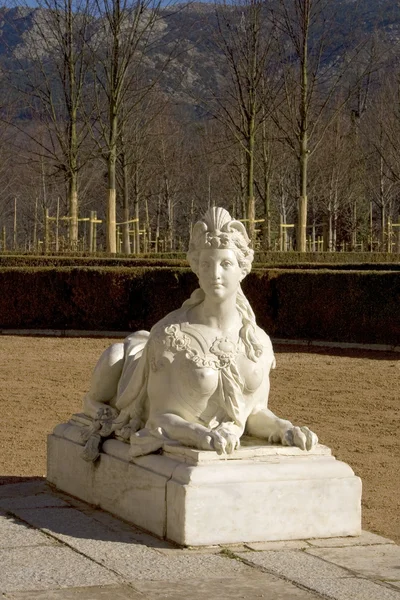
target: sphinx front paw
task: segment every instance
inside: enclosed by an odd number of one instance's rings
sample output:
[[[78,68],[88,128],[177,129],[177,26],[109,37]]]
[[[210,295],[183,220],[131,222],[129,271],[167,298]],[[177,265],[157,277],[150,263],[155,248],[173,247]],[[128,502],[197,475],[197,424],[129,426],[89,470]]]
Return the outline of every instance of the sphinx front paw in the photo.
[[[211,431],[212,442],[213,448],[219,455],[224,454],[232,454],[236,449],[240,447],[240,436],[236,433],[232,432],[229,428],[222,425],[217,428]]]
[[[302,450],[306,450],[308,451],[315,447],[318,442],[318,436],[307,427],[305,426],[301,427],[295,426],[288,428],[282,437],[281,445],[288,446],[294,446],[298,447]]]

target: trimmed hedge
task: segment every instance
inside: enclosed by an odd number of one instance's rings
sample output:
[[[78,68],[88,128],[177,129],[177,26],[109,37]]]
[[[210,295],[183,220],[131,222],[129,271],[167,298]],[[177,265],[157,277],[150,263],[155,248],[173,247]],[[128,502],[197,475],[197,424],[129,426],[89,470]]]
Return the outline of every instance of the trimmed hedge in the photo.
[[[144,267],[122,268],[88,268],[65,267],[61,268],[0,268],[0,329],[22,328],[39,329],[113,330],[122,331],[148,329],[169,312],[180,306],[197,285],[195,275],[187,268],[154,268]],[[277,337],[365,343],[400,344],[400,274],[388,271],[357,271],[256,269],[243,281],[243,288],[256,314],[258,324],[272,336]]]
[[[17,268],[0,269],[0,328],[119,330],[123,331],[147,328],[163,317],[167,311],[172,310],[187,298],[195,286],[196,278],[188,269],[142,268],[58,268]]]
[[[345,270],[357,268],[357,270],[400,270],[400,255],[391,254],[351,253],[307,253],[303,254],[292,252],[270,252],[256,255],[253,268],[298,269],[332,269]],[[95,256],[85,257],[81,256],[21,255],[14,254],[0,255],[0,267],[96,267],[163,267],[167,268],[188,267],[188,263],[184,254],[177,258],[165,258],[161,255],[151,255],[135,257],[127,257]]]
[[[368,252],[307,252],[303,253],[294,251],[285,252],[277,251],[267,251],[259,250],[255,252],[255,263],[278,266],[283,265],[312,264],[316,263],[323,264],[371,264],[384,263],[389,264],[396,263],[400,266],[400,253]],[[178,259],[183,260],[187,257],[185,253],[163,253],[153,254],[149,253],[140,255],[141,258],[153,258]]]
[[[304,253],[292,251],[288,252],[264,252],[260,251],[255,253],[255,261],[260,263],[273,265],[284,264],[284,265],[311,264],[317,263],[326,265],[343,264],[350,264],[354,265],[365,264],[377,264],[381,263],[390,264],[394,263],[400,266],[400,254],[396,253],[362,252],[306,252]]]
[[[27,255],[0,255],[0,267],[54,267],[58,268],[65,267],[127,267],[142,266],[165,267],[188,266],[187,260],[182,259],[177,259],[130,257],[102,257],[92,256],[88,257],[78,256]]]
[[[251,301],[256,314],[259,325],[274,337],[314,340],[400,345],[400,274],[391,272],[335,271],[306,271],[270,270],[266,272],[254,272],[244,282],[243,288]]]

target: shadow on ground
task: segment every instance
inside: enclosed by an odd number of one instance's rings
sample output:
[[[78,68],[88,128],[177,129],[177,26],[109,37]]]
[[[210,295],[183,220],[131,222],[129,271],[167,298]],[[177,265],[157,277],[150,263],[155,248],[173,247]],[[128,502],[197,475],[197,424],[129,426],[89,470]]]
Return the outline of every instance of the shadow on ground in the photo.
[[[273,343],[275,354],[285,353],[296,354],[312,354],[334,356],[361,359],[393,361],[398,361],[400,365],[400,352],[392,352],[352,348],[335,348],[323,346],[314,346],[291,344],[287,344]]]
[[[47,480],[43,477],[37,476],[31,477],[25,476],[27,477],[21,476],[14,476],[0,475],[0,486],[3,485],[13,484],[34,481],[41,481],[45,482]]]
[[[0,481],[3,485],[0,489],[0,537],[2,528],[1,519],[7,530],[6,521],[10,522],[22,528],[29,530],[35,529],[56,538],[60,541],[69,544],[78,539],[84,539],[94,541],[122,543],[133,545],[144,545],[156,548],[175,547],[175,545],[158,539],[134,526],[115,517],[111,514],[76,499],[64,493],[54,489],[52,485],[47,483],[45,478],[37,477],[26,477],[0,476]],[[15,534],[20,535],[16,529]]]

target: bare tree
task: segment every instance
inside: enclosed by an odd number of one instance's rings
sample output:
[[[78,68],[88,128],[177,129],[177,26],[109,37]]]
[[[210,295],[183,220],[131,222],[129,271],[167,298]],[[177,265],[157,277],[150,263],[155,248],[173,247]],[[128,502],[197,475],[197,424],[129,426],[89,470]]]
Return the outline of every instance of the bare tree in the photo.
[[[240,148],[239,154],[244,154],[244,171],[245,203],[243,216],[248,222],[250,235],[254,239],[255,219],[255,160],[258,129],[274,109],[277,96],[275,42],[273,27],[267,17],[264,3],[260,0],[242,0],[233,4],[224,0],[215,6],[217,22],[217,31],[214,39],[216,47],[222,59],[222,72],[226,79],[220,91],[210,90],[209,95],[204,103],[207,108],[229,131],[234,141]]]
[[[107,223],[107,250],[112,253],[116,253],[116,213],[117,167],[123,123],[134,109],[152,89],[171,58],[171,53],[163,57],[160,68],[150,79],[146,74],[145,67],[150,53],[159,44],[163,34],[161,18],[161,10],[164,6],[160,0],[106,0],[102,2],[96,1],[99,16],[96,43],[92,44],[93,62],[95,72],[94,87],[96,119],[92,126],[93,137],[96,141],[107,164],[108,176]]]
[[[133,240],[133,252],[140,252],[140,206],[143,200],[152,195],[150,182],[154,179],[154,165],[151,157],[154,153],[158,138],[157,125],[160,115],[164,115],[169,102],[158,86],[153,86],[144,96],[121,120],[119,147],[119,163],[121,175],[121,188],[123,203],[123,221],[122,230],[123,252],[129,254],[131,250],[130,235],[133,226],[134,235]]]
[[[29,41],[21,51],[18,58],[24,75],[22,82],[20,72],[11,77],[12,84],[20,93],[17,109],[37,120],[45,127],[45,135],[38,137],[31,135],[24,124],[14,118],[13,125],[28,136],[36,147],[31,149],[39,162],[44,159],[52,167],[54,175],[62,174],[67,184],[67,199],[69,219],[69,234],[71,247],[75,248],[78,240],[78,182],[79,172],[85,160],[82,156],[82,148],[86,140],[87,132],[82,115],[87,74],[86,47],[89,38],[92,18],[90,0],[38,0],[34,8],[27,8],[31,13],[33,25],[29,33]]]
[[[343,4],[339,6],[329,0],[278,0],[276,9],[272,10],[272,17],[281,33],[280,40],[282,74],[284,83],[285,99],[276,117],[276,121],[281,130],[283,141],[289,144],[298,160],[299,170],[299,190],[297,232],[297,247],[299,251],[306,251],[308,168],[310,159],[320,144],[330,124],[337,114],[348,102],[356,90],[356,84],[365,77],[370,67],[369,63],[364,64],[352,86],[343,86],[346,74],[350,71],[366,43],[365,36],[358,40],[348,32],[346,36],[340,35],[335,36],[334,31],[338,28],[337,11],[344,10]]]
[[[368,170],[367,182],[371,200],[378,209],[380,216],[380,250],[391,252],[392,244],[390,223],[396,217],[400,207],[400,171],[399,167],[400,151],[399,137],[400,133],[400,80],[396,67],[392,64],[392,68],[382,71],[379,83],[379,87],[375,92],[370,103],[369,118],[361,127],[361,132]]]

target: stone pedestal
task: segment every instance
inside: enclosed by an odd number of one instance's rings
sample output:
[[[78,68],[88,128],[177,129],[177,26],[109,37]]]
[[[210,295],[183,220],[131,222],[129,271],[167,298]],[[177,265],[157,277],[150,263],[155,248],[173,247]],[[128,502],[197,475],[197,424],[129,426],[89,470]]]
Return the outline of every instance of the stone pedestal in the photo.
[[[48,439],[48,480],[61,490],[112,513],[158,536],[186,546],[208,545],[247,542],[345,536],[355,536],[361,534],[361,481],[347,464],[336,460],[328,447],[319,445],[309,453],[294,447],[267,445],[244,439],[242,447],[232,455],[221,457],[215,453],[166,444],[162,453],[136,458],[129,462],[129,445],[116,440],[105,441],[100,458],[94,463],[85,462],[81,457],[83,447],[80,438],[81,424],[85,419],[77,416],[68,423],[59,425]]]

